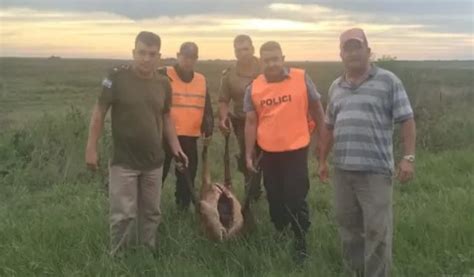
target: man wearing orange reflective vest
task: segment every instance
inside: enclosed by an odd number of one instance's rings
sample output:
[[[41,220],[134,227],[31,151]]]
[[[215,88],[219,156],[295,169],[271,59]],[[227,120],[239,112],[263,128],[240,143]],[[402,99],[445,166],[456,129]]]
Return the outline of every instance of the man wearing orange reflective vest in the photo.
[[[196,174],[198,162],[197,145],[197,139],[202,135],[206,137],[211,137],[213,130],[213,115],[211,103],[206,80],[202,74],[194,71],[194,67],[198,59],[198,46],[193,42],[186,42],[181,45],[180,50],[177,54],[177,62],[175,65],[159,69],[160,73],[165,74],[169,78],[172,90],[172,94],[171,117],[175,125],[180,144],[184,152],[188,156],[189,162],[188,168],[194,187],[194,181]],[[183,211],[188,209],[191,202],[191,193],[186,183],[186,179],[185,174],[176,169],[176,187],[175,198],[178,208]],[[164,165],[163,174],[163,183],[166,178],[173,157],[171,153],[167,152]]]
[[[263,154],[261,164],[271,220],[278,231],[283,232],[290,224],[295,236],[295,262],[303,262],[307,255],[305,235],[310,225],[308,205],[306,199],[309,188],[307,153],[310,140],[310,132],[308,124],[308,113],[313,118],[318,129],[322,126],[322,130],[315,130],[320,138],[324,130],[324,113],[320,100],[320,95],[311,79],[302,69],[284,67],[284,57],[280,46],[277,42],[271,41],[262,45],[260,49],[260,57],[263,68],[263,74],[259,75],[247,88],[244,100],[244,110],[246,114],[245,136],[246,144],[246,162],[249,170],[256,170],[253,161],[255,142],[262,150]]]

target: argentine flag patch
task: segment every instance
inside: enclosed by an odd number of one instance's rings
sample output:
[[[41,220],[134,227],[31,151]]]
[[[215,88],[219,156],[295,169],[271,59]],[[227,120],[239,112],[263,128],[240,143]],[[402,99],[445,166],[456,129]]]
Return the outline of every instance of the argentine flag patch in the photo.
[[[102,81],[102,86],[110,89],[112,86],[112,81],[110,79],[106,78]]]

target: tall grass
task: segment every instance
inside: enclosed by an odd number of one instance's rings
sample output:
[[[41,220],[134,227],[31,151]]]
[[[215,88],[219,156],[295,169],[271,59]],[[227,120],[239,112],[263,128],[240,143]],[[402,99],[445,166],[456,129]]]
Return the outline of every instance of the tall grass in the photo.
[[[66,112],[51,112],[1,131],[0,137],[0,276],[125,276],[134,275],[167,276],[338,276],[341,268],[341,255],[336,227],[332,218],[331,197],[331,186],[318,183],[315,171],[315,160],[311,159],[311,188],[308,199],[310,204],[312,225],[309,234],[311,256],[304,267],[296,268],[291,259],[291,240],[275,241],[265,200],[261,200],[254,208],[258,219],[256,231],[236,240],[220,244],[208,241],[199,231],[197,221],[193,214],[180,214],[175,210],[173,177],[167,181],[162,199],[163,222],[159,229],[159,254],[155,258],[142,248],[130,251],[126,257],[114,259],[108,256],[107,195],[104,190],[107,181],[106,168],[110,147],[109,124],[100,143],[101,170],[97,175],[87,171],[84,165],[84,153],[89,113],[82,105],[65,107]],[[385,65],[400,76],[408,90],[417,116],[418,140],[417,177],[411,184],[395,187],[395,219],[394,276],[409,276],[474,275],[474,200],[474,143],[474,120],[470,114],[473,101],[471,80],[464,71],[433,69],[441,77],[435,78],[429,70],[413,68],[406,70],[402,62]],[[303,64],[297,64],[308,68],[323,94],[341,68],[336,64]],[[222,179],[222,137],[216,133],[210,151],[213,180]],[[238,196],[243,197],[242,176],[235,171],[233,175]],[[217,72],[226,65],[200,64],[209,72]],[[31,68],[32,81],[34,75],[44,76]],[[7,86],[11,86],[10,79],[6,79]],[[234,140],[232,149],[237,149]]]

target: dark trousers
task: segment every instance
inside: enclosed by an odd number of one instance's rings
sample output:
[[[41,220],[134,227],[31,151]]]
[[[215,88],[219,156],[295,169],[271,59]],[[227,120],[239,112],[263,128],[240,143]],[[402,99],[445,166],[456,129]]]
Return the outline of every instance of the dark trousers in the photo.
[[[310,225],[308,205],[306,201],[306,197],[309,189],[309,183],[307,154],[308,148],[306,147],[301,149],[292,151],[274,153],[263,151],[262,164],[264,183],[267,195],[271,220],[278,231],[282,231],[289,223],[297,238],[303,238]]]
[[[179,142],[183,151],[187,156],[189,160],[189,164],[188,168],[191,178],[193,188],[198,164],[197,137],[182,136],[178,136]],[[176,169],[175,168],[176,182],[175,200],[178,207],[183,209],[187,209],[191,202],[191,192],[188,187],[185,175]],[[162,180],[164,184],[164,182],[167,176],[173,157],[168,145],[164,148],[166,149],[165,160],[163,168],[163,175]]]

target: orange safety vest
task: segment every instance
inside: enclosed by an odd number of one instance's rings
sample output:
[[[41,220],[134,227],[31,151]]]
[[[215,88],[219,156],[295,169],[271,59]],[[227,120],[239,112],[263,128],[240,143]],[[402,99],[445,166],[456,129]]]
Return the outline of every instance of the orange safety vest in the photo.
[[[204,112],[206,93],[206,81],[204,76],[200,73],[194,72],[194,77],[188,84],[180,79],[174,67],[166,67],[167,75],[171,80],[172,96],[171,117],[175,125],[176,131],[178,136],[184,136],[199,137],[201,134],[201,128]]]
[[[257,137],[257,144],[264,150],[270,152],[281,152],[295,150],[305,147],[310,143],[310,135],[308,123],[308,97],[304,70],[294,68],[290,68],[289,77],[280,82],[271,83],[267,82],[263,74],[260,75],[253,81],[251,95],[253,104],[257,113],[258,118]]]

